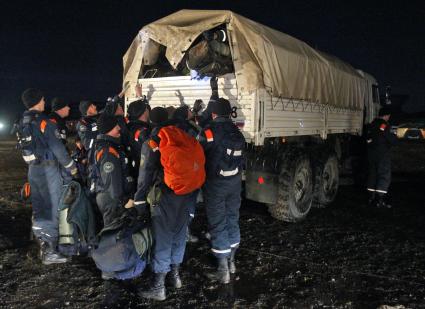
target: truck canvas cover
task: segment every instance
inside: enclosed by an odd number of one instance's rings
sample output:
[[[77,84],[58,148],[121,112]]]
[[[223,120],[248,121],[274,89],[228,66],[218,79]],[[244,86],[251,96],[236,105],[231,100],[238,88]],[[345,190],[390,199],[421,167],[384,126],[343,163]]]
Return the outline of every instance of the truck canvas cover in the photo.
[[[302,41],[236,14],[230,11],[210,10],[182,10],[149,24],[142,28],[123,57],[124,71],[124,84],[129,82],[131,86],[137,82],[144,65],[150,65],[156,63],[162,45],[166,47],[165,55],[172,67],[176,68],[199,35],[218,26],[225,24],[232,54],[236,78],[239,90],[248,92],[261,88],[266,89],[272,96],[319,103],[335,107],[356,110],[362,110],[365,98],[365,80],[355,69],[348,64],[336,58],[314,49]],[[129,91],[134,88],[130,86]]]

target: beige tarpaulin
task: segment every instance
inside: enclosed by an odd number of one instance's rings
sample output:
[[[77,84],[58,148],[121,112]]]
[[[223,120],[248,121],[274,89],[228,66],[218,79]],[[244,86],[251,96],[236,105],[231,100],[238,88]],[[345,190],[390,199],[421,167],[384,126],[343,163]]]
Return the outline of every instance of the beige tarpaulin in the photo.
[[[290,36],[243,17],[230,11],[208,10],[182,10],[147,25],[141,29],[124,56],[124,83],[129,82],[135,84],[144,65],[155,64],[159,51],[158,43],[166,46],[166,57],[172,66],[176,68],[195,39],[203,32],[226,23],[231,47],[237,81],[241,91],[251,91],[258,88],[265,88],[275,96],[313,101],[334,106],[355,109],[362,109],[364,102],[366,83],[360,74],[348,64],[336,58],[315,50],[303,42]]]

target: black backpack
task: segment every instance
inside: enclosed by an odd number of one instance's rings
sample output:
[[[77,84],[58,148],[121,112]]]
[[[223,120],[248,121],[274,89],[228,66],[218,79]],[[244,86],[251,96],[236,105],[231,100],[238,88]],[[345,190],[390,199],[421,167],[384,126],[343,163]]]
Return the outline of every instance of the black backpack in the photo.
[[[19,122],[17,126],[16,134],[18,142],[17,147],[21,151],[24,161],[29,164],[37,160],[39,161],[44,157],[47,146],[44,141],[41,131],[42,127],[47,125],[47,120],[41,120],[40,124],[38,124],[35,117],[30,115],[25,115]],[[40,125],[40,130],[36,127]]]

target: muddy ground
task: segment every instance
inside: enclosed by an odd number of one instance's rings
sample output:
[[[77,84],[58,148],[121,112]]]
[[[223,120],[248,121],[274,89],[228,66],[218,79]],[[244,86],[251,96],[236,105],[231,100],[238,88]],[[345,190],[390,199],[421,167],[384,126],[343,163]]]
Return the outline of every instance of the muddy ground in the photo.
[[[198,244],[188,244],[182,272],[183,288],[177,291],[167,289],[168,299],[161,303],[139,299],[136,292],[139,287],[146,287],[150,274],[146,271],[140,278],[127,282],[105,282],[100,279],[100,273],[89,258],[74,258],[70,264],[64,265],[43,266],[37,258],[37,248],[30,238],[30,209],[19,201],[18,190],[25,180],[25,167],[17,152],[13,150],[13,142],[0,141],[0,307],[13,308],[41,307],[45,308],[118,307],[210,308],[376,308],[381,305],[403,306],[407,308],[425,308],[425,185],[425,143],[401,143],[394,151],[394,177],[391,190],[393,210],[372,209],[366,206],[366,196],[363,189],[353,186],[341,186],[336,202],[325,209],[313,209],[305,222],[293,224],[278,221],[270,217],[263,205],[252,203],[244,203],[241,212],[241,227],[242,241],[237,260],[238,272],[229,285],[223,286],[208,283],[202,275],[204,270],[212,267],[208,241],[202,238]],[[193,224],[194,233],[200,235],[205,231],[206,219],[201,207]]]

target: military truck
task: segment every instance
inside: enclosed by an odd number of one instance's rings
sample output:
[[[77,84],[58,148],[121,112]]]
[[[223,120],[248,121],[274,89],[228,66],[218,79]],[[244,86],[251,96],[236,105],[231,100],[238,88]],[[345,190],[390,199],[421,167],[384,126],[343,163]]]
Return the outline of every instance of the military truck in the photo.
[[[293,222],[305,219],[312,206],[324,207],[334,200],[338,189],[340,171],[349,169],[353,156],[352,148],[362,134],[363,127],[373,119],[379,106],[378,88],[376,80],[370,75],[334,57],[312,48],[302,41],[229,11],[182,10],[145,26],[139,32],[124,56],[124,84],[129,85],[126,95],[126,104],[136,99],[133,87],[139,82],[151,106],[190,105],[198,98],[208,103],[211,92],[209,81],[210,76],[218,76],[219,95],[229,100],[232,105],[232,118],[245,136],[247,145],[247,160],[245,174],[245,195],[247,199],[265,203],[274,218]]]

